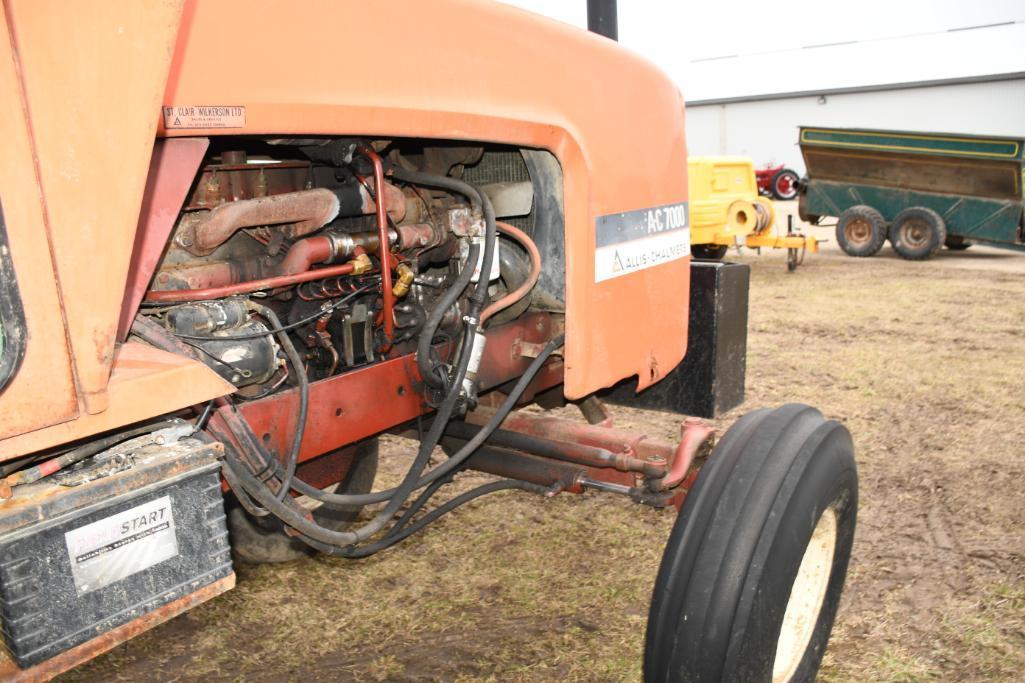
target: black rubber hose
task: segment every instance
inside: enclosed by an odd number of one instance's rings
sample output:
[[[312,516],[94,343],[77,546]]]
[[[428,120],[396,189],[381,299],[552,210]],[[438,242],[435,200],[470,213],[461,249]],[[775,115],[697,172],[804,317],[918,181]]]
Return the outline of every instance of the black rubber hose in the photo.
[[[498,236],[496,218],[492,203],[484,191],[479,192],[482,202],[485,225],[484,255],[479,278],[471,302],[471,312],[476,304],[479,308],[471,314],[476,319],[487,302],[490,282],[490,275],[493,265]]]
[[[452,177],[418,171],[409,170],[398,166],[394,166],[390,169],[392,177],[411,184],[439,188],[465,196],[471,202],[471,208],[478,214],[481,210],[481,195],[475,187],[465,182]]]
[[[262,517],[270,514],[268,510],[257,505],[247,493],[235,473],[226,463],[222,462],[221,472],[238,501],[247,512],[256,517]],[[225,443],[225,449],[233,448],[230,444]]]
[[[488,422],[483,426],[455,453],[446,461],[426,474],[416,483],[414,490],[428,485],[446,476],[462,465],[505,419],[517,404],[524,391],[553,352],[564,344],[564,335],[560,335],[548,343],[537,357],[531,363],[509,393],[505,400]],[[396,493],[397,487],[367,494],[333,494],[324,492],[299,479],[293,479],[292,486],[296,491],[329,506],[359,506],[383,502],[390,499]],[[432,424],[432,428],[439,423],[440,415]]]
[[[482,201],[486,228],[484,244],[484,253],[477,283],[473,293],[470,298],[468,310],[466,317],[468,324],[474,327],[474,335],[476,329],[480,324],[481,313],[488,302],[488,291],[490,283],[490,275],[497,245],[497,225],[492,203],[485,193],[478,192]],[[475,253],[473,247],[478,245],[471,245],[470,255],[464,268],[464,272],[474,270],[469,265],[476,262],[476,257],[471,255]],[[419,363],[421,357],[420,352],[425,341],[425,336],[421,336],[417,359]],[[430,377],[440,377],[433,370],[433,366],[429,366],[431,368]],[[429,356],[424,356],[426,361],[433,361]],[[434,335],[432,330],[428,338]]]
[[[484,210],[485,226],[484,252],[477,282],[469,301],[468,311],[465,319],[475,327],[479,327],[481,314],[489,299],[490,274],[494,263],[495,251],[497,244],[497,225],[492,203],[485,193],[479,192]],[[468,259],[466,269],[469,269],[470,260]]]
[[[392,167],[392,176],[399,180],[416,185],[440,188],[465,196],[470,202],[474,214],[483,212],[486,226],[484,245],[484,254],[480,276],[471,301],[470,318],[478,318],[487,298],[487,291],[497,232],[493,206],[485,194],[470,184],[451,177]],[[431,357],[431,348],[434,336],[444,316],[456,301],[468,284],[480,254],[480,244],[471,244],[466,265],[455,282],[431,311],[418,342],[417,363],[424,381],[433,388],[443,388],[447,381]],[[474,303],[478,304],[475,311]]]
[[[234,454],[226,454],[225,463],[236,477],[245,491],[257,502],[289,526],[299,531],[305,541],[316,541],[329,547],[352,546],[372,536],[382,529],[407,499],[427,462],[436,443],[440,439],[441,429],[432,429],[422,443],[417,457],[406,476],[387,504],[372,521],[354,531],[335,531],[324,527],[308,519],[295,509],[276,497],[266,485],[249,472],[246,466],[236,460]],[[459,393],[452,390],[439,410],[439,416],[447,422]]]
[[[438,480],[427,486],[386,534],[383,538],[386,539],[397,534],[411,521],[413,517],[434,495],[439,489],[453,481],[454,474]]]
[[[439,372],[440,367],[435,365],[431,357],[432,341],[443,318],[456,302],[470,282],[474,269],[468,265],[457,277],[456,281],[449,287],[429,314],[419,337],[416,358],[422,378],[427,384],[435,388],[442,388],[446,386],[446,378]],[[475,262],[479,255],[480,245],[476,244],[470,246],[468,264]]]
[[[511,292],[522,285],[530,275],[531,267],[529,259],[522,253],[512,246],[506,247],[503,242],[503,247],[499,250],[500,273],[507,290]]]
[[[543,494],[549,491],[546,487],[518,480],[500,480],[474,488],[448,501],[408,526],[397,531],[374,543],[358,548],[340,548],[320,543],[312,539],[299,538],[314,548],[328,554],[353,559],[362,559],[394,546],[403,540],[416,533],[446,514],[478,497],[499,491],[517,489],[539,494]]]
[[[277,499],[266,485],[249,472],[245,464],[237,461],[233,454],[226,453],[224,464],[235,476],[244,490],[258,503],[286,524],[301,531],[305,535],[327,544],[350,545],[360,541],[355,533],[334,531],[325,528],[307,519],[289,505]]]
[[[226,455],[225,462],[231,468],[247,493],[270,512],[304,536],[328,545],[347,546],[359,543],[379,532],[394,516],[415,488],[445,427],[453,412],[460,396],[459,389],[465,376],[476,326],[470,322],[463,344],[463,359],[458,366],[453,384],[439,408],[434,422],[420,446],[418,454],[403,480],[374,519],[353,532],[340,532],[325,528],[302,515],[295,509],[281,500],[262,482],[249,472],[244,463],[237,462],[232,454]],[[266,451],[258,447],[257,453],[266,459]]]
[[[276,336],[288,359],[298,380],[299,386],[299,405],[295,430],[291,450],[286,463],[285,473],[276,497],[279,501],[283,500],[290,490],[297,466],[307,420],[309,397],[309,380],[304,364],[287,333],[282,328],[280,320],[274,311],[268,307],[250,301],[248,305],[271,322],[274,328],[278,330]]]

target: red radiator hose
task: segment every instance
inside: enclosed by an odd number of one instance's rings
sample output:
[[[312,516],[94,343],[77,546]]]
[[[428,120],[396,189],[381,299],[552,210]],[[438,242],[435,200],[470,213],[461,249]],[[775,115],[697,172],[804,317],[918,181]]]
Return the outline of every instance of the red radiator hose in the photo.
[[[375,204],[379,243],[382,247],[378,249],[378,254],[382,284],[383,309],[382,311],[385,342],[381,351],[384,352],[390,349],[394,334],[394,295],[392,285],[392,267],[390,250],[386,247],[389,243],[389,229],[386,203],[384,193],[384,175],[383,166],[380,156],[370,148],[360,147],[358,151],[369,159],[373,165],[374,182],[375,192],[378,196]]]
[[[529,254],[531,265],[531,270],[527,279],[516,289],[500,299],[492,303],[481,313],[481,325],[493,315],[506,308],[522,298],[533,288],[539,278],[541,270],[541,258],[538,248],[529,236],[519,229],[507,223],[497,221],[496,226],[500,232],[513,238],[523,246]]]
[[[288,251],[278,268],[281,275],[290,275],[309,271],[315,264],[327,262],[332,259],[333,253],[331,241],[328,237],[318,236],[297,241]]]

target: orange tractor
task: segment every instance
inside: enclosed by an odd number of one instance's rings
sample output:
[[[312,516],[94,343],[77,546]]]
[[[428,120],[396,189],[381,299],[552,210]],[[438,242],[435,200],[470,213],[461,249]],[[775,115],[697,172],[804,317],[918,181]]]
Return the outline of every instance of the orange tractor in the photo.
[[[743,400],[748,267],[691,261],[683,98],[663,74],[607,39],[498,4],[452,0],[430,3],[58,2],[9,0],[3,4],[0,123],[7,148],[0,169],[0,620],[5,648],[0,670],[7,679],[39,680],[70,668],[234,586],[233,561],[276,562],[317,552],[354,559],[392,548],[469,499],[507,488],[542,497],[593,490],[681,510],[655,584],[643,667],[648,680],[811,680],[819,665],[842,591],[856,521],[857,481],[849,433],[810,407],[795,404],[748,413],[718,441],[705,421]],[[688,415],[677,444],[611,427],[601,398]],[[378,436],[387,432],[417,435],[413,462],[397,486],[374,490]],[[465,468],[494,474],[494,481],[436,503]],[[519,408],[578,402],[585,418],[575,422]],[[608,8],[594,3],[599,26],[608,26]],[[450,456],[430,465],[437,444]]]

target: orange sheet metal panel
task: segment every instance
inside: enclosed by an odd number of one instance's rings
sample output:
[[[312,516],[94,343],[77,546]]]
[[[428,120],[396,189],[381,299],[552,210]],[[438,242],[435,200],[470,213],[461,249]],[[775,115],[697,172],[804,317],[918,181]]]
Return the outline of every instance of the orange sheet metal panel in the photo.
[[[5,439],[0,441],[0,461],[6,460],[134,423],[207,401],[233,392],[235,388],[211,369],[197,361],[160,350],[143,343],[130,341],[117,347],[109,385],[110,402],[107,410],[97,414],[83,414],[77,419]],[[44,394],[46,389],[37,386],[36,390]]]
[[[82,405],[87,413],[101,412],[108,404],[106,388],[114,353],[115,337],[156,124],[154,113],[158,112],[182,11],[181,0],[142,2],[131,0],[64,2],[57,0],[6,0],[38,161],[39,179],[48,217],[50,236]]]
[[[60,302],[47,235],[44,206],[39,191],[30,133],[17,72],[17,64],[6,21],[0,21],[0,134],[4,147],[0,160],[0,192],[12,258],[25,314],[28,336],[24,359],[18,372],[0,396],[0,438],[72,419],[79,413]]]
[[[573,399],[637,373],[642,389],[676,366],[686,350],[689,257],[599,282],[595,278],[596,219],[600,216],[679,203],[688,198],[682,98],[673,84],[656,68],[604,38],[500,4],[452,0],[430,2],[340,3],[324,0],[283,4],[269,0],[225,0],[187,4],[164,101],[165,107],[219,105],[227,108],[212,118],[185,117],[163,135],[290,134],[349,134],[386,137],[403,136],[491,141],[551,150],[564,170],[567,264],[566,394]],[[230,77],[218,67],[230,59]]]

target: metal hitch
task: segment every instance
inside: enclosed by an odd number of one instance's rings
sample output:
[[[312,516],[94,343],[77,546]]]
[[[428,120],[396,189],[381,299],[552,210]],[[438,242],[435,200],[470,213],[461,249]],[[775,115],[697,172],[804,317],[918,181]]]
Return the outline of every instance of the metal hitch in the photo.
[[[696,465],[711,447],[715,431],[709,424],[698,418],[686,418],[681,424],[681,439],[677,445],[639,432],[612,427],[610,417],[596,425],[562,418],[517,411],[510,414],[479,451],[467,462],[470,468],[502,476],[513,477],[575,493],[588,488],[627,495],[638,502],[657,506],[674,505],[679,506],[697,471]],[[450,424],[445,436],[457,443],[469,440],[495,413],[489,408],[481,407],[467,415],[466,422]]]

